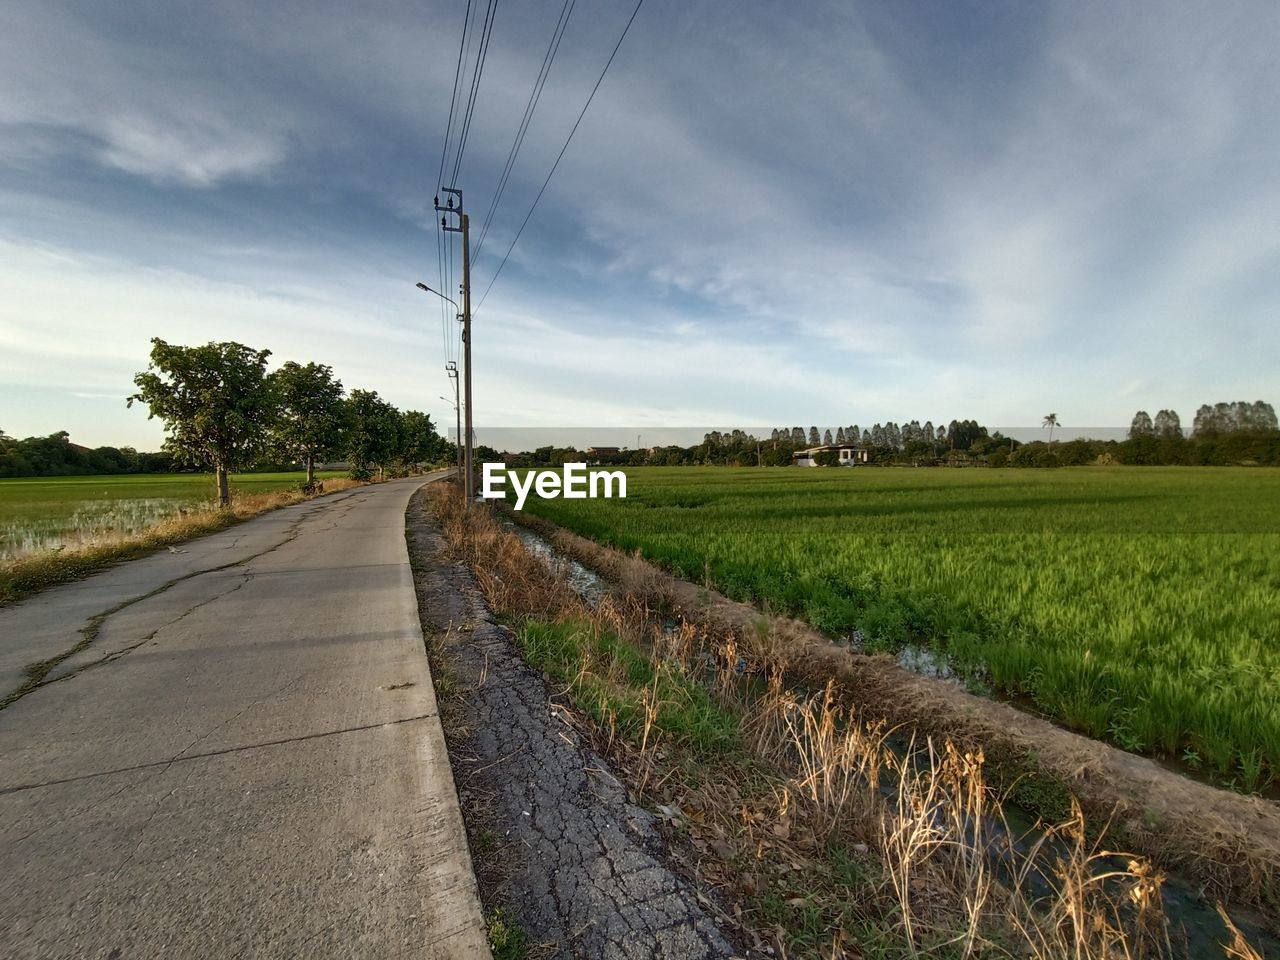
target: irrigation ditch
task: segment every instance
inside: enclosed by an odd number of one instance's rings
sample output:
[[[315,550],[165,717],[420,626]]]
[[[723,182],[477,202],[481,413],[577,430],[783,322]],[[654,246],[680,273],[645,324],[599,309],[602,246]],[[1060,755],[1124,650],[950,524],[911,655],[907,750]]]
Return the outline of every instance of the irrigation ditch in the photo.
[[[1164,873],[1157,888],[1162,912],[1179,932],[1188,957],[1221,955],[1220,946],[1228,935],[1215,904],[1225,900],[1250,941],[1273,954],[1280,947],[1276,879],[1280,866],[1280,808],[1267,800],[1235,794],[1189,780],[1156,763],[1066,731],[1006,704],[984,699],[946,678],[945,666],[918,651],[895,657],[863,654],[825,638],[800,623],[768,615],[719,595],[709,587],[677,580],[644,561],[580,537],[539,518],[499,508],[505,522],[532,554],[557,571],[583,600],[595,608],[621,593],[646,597],[668,632],[684,617],[727,634],[765,636],[785,664],[791,691],[812,690],[837,677],[857,701],[859,717],[884,717],[896,732],[886,741],[895,754],[917,765],[938,753],[910,748],[923,737],[944,737],[985,752],[986,774],[1003,800],[1001,813],[984,823],[969,822],[962,828],[991,854],[993,873],[1008,872],[999,860],[1009,848],[1053,861],[1067,854],[1073,839],[1051,824],[1062,820],[1078,797],[1094,850],[1119,847],[1149,857]],[[1104,882],[1133,890],[1128,854],[1097,858],[1092,868],[1118,878]],[[1049,882],[1037,866],[1023,878],[1032,889]],[[877,787],[890,803],[899,785],[888,776]]]

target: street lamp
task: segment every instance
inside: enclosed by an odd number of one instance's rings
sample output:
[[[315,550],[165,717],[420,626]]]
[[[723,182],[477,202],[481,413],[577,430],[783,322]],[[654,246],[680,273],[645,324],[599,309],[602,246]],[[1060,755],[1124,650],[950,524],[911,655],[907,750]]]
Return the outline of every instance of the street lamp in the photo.
[[[455,301],[421,282],[416,283],[417,288],[427,293],[435,295],[452,304],[459,315],[462,313],[461,309]]]
[[[458,455],[459,469],[459,477],[463,479],[463,443],[460,413],[460,404],[458,395],[459,389],[459,382],[457,366],[455,362],[449,361],[445,366],[447,374],[453,382],[455,393],[455,397],[453,402],[455,410],[456,428],[455,440]]]
[[[453,402],[455,410],[457,429],[455,436],[459,463],[459,476],[465,480],[463,464],[463,443],[460,414],[460,403],[458,397],[459,386],[458,381],[458,370],[455,362],[451,361],[446,364],[447,375],[454,381],[455,397]],[[426,293],[434,295],[453,305],[457,314],[456,319],[461,319],[461,309],[455,301],[421,282],[416,282],[416,287]],[[439,397],[447,402],[447,398]]]
[[[453,406],[455,410],[456,424],[455,444],[458,455],[459,469],[461,471],[461,462],[462,450],[460,432],[461,428],[460,419],[460,409],[457,400],[452,400],[443,396],[439,396],[440,399]]]

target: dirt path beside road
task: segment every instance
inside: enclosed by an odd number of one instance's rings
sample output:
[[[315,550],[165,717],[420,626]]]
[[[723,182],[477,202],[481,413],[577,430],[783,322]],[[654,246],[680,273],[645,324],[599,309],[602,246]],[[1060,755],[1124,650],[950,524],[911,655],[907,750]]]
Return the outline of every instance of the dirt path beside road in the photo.
[[[664,843],[652,815],[629,801],[624,787],[580,735],[560,697],[520,657],[509,631],[492,617],[464,565],[449,558],[442,537],[417,494],[409,508],[407,531],[424,630],[439,665],[435,667],[444,725],[482,895],[491,917],[497,908],[529,941],[531,955],[571,958],[725,958],[739,955],[713,903],[671,868],[664,857]]]

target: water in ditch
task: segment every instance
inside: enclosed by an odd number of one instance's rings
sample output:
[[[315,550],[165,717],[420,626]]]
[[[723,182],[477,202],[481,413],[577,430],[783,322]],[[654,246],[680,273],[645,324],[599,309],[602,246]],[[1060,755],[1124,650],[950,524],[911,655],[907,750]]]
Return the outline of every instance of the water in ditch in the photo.
[[[1199,893],[1194,884],[1175,875],[1167,875],[1162,891],[1164,911],[1172,926],[1185,940],[1189,958],[1226,956],[1221,946],[1230,938],[1212,902]],[[575,592],[594,607],[611,592],[608,583],[591,569],[562,553],[540,535],[503,517],[502,523],[518,536],[527,549],[552,569],[562,573]],[[1003,821],[993,820],[984,826],[984,834],[989,838],[988,847],[995,862],[1001,847],[1009,845],[1024,852],[1043,838],[1035,817],[1013,804],[1007,803],[1002,806]],[[925,646],[909,646],[897,652],[897,661],[904,668],[928,677],[960,683],[960,679],[941,654]],[[1251,943],[1266,955],[1275,956],[1280,952],[1280,940],[1266,933],[1261,926],[1261,919],[1242,915],[1243,911],[1232,909],[1233,919]],[[906,740],[891,741],[890,746],[901,756],[907,752]],[[862,649],[857,637],[848,637],[847,641],[853,649]],[[886,783],[880,787],[885,796],[893,796],[893,786]],[[1119,871],[1126,865],[1118,859],[1112,864]],[[1047,881],[1040,881],[1047,892]],[[1003,862],[996,862],[999,871]]]

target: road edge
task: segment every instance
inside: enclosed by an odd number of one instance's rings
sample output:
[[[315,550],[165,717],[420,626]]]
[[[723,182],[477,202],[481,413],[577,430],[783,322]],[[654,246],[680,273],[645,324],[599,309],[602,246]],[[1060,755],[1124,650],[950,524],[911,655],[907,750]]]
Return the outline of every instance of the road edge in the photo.
[[[437,934],[425,944],[426,957],[448,960],[492,960],[477,881],[441,719],[435,679],[427,652],[425,627],[420,615],[407,535],[407,514],[414,495],[430,484],[450,477],[448,471],[424,477],[424,482],[410,490],[405,498],[401,542],[401,596],[407,598],[408,611],[417,632],[422,667],[429,681],[430,710],[426,710],[414,760],[421,776],[417,781],[423,791],[415,811],[418,816],[432,818],[429,830],[435,839],[445,841],[424,870],[430,877],[434,901],[432,913],[438,917]]]

